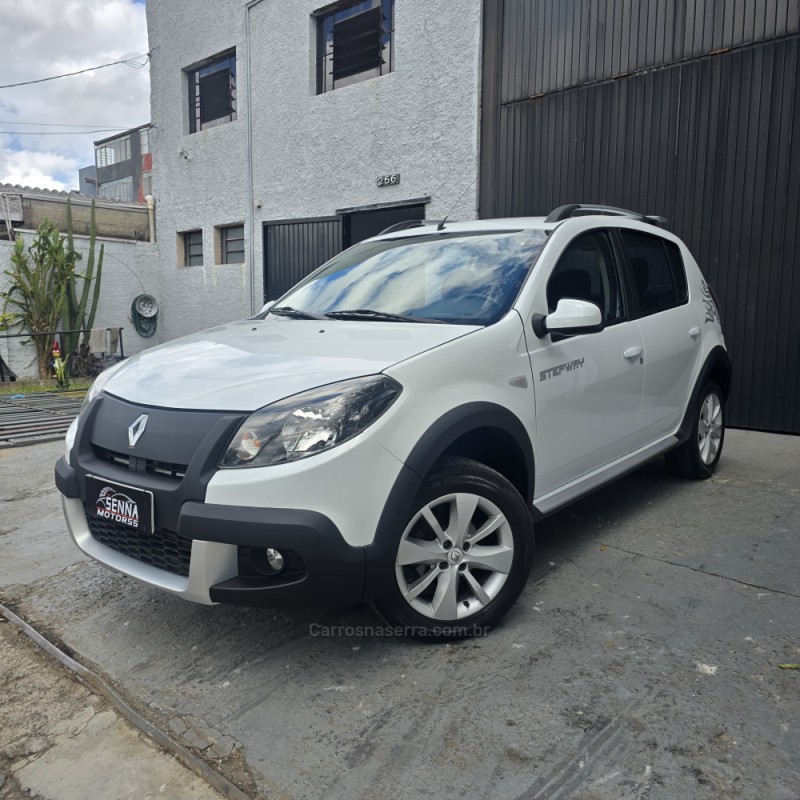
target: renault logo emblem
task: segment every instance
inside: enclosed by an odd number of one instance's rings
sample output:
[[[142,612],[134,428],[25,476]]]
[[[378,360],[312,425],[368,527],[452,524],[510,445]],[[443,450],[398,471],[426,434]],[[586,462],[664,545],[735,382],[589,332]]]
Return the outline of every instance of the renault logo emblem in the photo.
[[[148,414],[142,414],[128,427],[128,433],[129,447],[133,448],[135,446],[145,430],[148,418]]]

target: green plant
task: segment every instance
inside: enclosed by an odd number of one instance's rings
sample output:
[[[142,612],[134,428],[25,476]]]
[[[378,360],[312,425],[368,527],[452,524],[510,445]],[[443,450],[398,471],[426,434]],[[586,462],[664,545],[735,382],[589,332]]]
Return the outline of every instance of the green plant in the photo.
[[[45,220],[39,225],[35,238],[26,251],[24,241],[21,236],[17,237],[11,257],[11,267],[3,272],[10,279],[8,287],[0,295],[3,302],[0,329],[5,330],[16,327],[30,335],[36,350],[38,371],[41,379],[49,378],[53,337],[52,333],[57,327],[65,299],[67,284],[74,271],[75,253],[64,248],[64,238],[52,222]]]
[[[69,356],[67,356],[62,359],[60,353],[55,355],[53,362],[53,368],[56,379],[57,388],[65,390],[70,388],[70,383],[69,372],[67,366],[69,360]]]
[[[104,249],[104,244],[100,245],[95,274],[96,214],[96,201],[92,200],[90,216],[89,245],[85,271],[81,273],[73,272],[68,281],[62,309],[62,319],[65,331],[87,330],[83,338],[84,345],[87,341],[89,332],[94,324],[100,294]],[[74,248],[72,206],[68,197],[66,210],[67,220],[67,251],[73,255],[76,261],[81,258],[81,254],[77,253]],[[62,336],[65,353],[72,354],[77,352],[80,339],[80,333],[69,333]],[[78,291],[78,280],[83,281]]]

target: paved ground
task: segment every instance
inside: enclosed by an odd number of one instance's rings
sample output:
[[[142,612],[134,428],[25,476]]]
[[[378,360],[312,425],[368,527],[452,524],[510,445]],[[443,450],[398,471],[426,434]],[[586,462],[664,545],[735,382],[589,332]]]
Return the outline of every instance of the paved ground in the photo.
[[[800,672],[778,669],[779,663],[800,661],[800,438],[730,431],[718,476],[705,484],[675,480],[656,462],[540,524],[535,575],[504,626],[485,639],[445,646],[359,635],[359,627],[379,624],[367,607],[305,614],[191,605],[139,585],[80,558],[63,527],[50,472],[60,447],[51,444],[0,452],[0,597],[38,628],[59,640],[115,683],[140,710],[202,754],[254,796],[277,798],[496,798],[500,800],[692,800],[697,797],[796,800],[800,795]]]
[[[43,800],[79,800],[96,799],[141,800],[166,797],[172,800],[222,800],[220,796],[173,758],[161,751],[131,727],[99,696],[73,680],[68,672],[0,616],[0,649],[3,667],[0,675],[0,799],[13,800],[34,797]]]

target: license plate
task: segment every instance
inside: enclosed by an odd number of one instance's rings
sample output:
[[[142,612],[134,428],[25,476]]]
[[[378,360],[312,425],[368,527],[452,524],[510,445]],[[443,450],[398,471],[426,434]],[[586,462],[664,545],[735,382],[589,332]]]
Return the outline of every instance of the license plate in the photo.
[[[87,512],[95,517],[126,526],[144,533],[152,533],[154,526],[153,522],[154,504],[152,492],[110,481],[97,476],[86,475],[86,504]]]

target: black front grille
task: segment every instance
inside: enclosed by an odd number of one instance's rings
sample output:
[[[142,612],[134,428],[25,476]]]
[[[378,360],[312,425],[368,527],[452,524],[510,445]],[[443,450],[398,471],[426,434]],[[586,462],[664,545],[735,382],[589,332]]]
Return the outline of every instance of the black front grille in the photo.
[[[177,575],[188,577],[191,553],[192,540],[182,537],[171,531],[155,528],[152,534],[146,534],[123,525],[87,514],[89,530],[94,539],[120,553],[138,561]]]
[[[117,465],[135,472],[143,472],[168,477],[179,480],[185,476],[188,466],[183,464],[164,462],[132,456],[126,453],[119,453],[95,445],[95,453],[97,458],[107,463]]]

